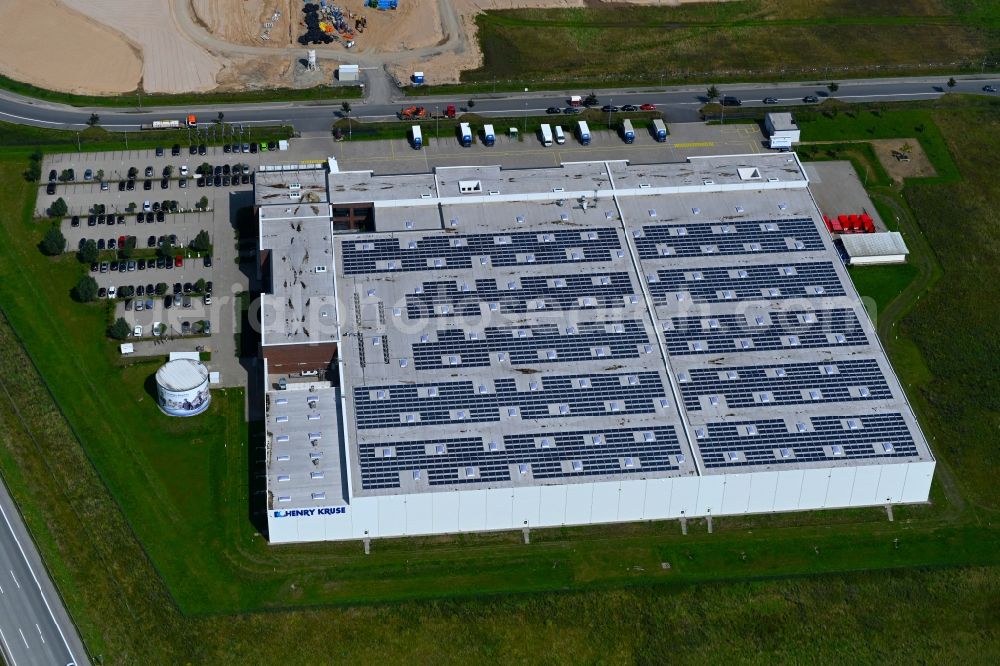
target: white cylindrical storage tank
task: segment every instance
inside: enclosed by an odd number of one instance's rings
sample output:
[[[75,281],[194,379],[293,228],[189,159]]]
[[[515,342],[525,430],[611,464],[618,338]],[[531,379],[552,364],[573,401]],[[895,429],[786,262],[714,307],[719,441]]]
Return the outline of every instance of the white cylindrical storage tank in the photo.
[[[174,416],[193,416],[206,410],[210,404],[209,373],[205,365],[199,361],[191,359],[176,359],[168,362],[157,371],[156,376],[158,405],[164,413]]]

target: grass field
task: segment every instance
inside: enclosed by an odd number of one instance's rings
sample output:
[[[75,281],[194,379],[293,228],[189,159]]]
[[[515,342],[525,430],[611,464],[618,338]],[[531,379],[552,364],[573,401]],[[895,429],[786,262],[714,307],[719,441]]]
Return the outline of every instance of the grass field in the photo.
[[[0,160],[0,353],[0,471],[8,482],[91,649],[107,663],[259,663],[413,659],[454,662],[474,660],[661,661],[668,653],[682,663],[809,658],[821,662],[990,662],[997,652],[1000,533],[994,489],[997,412],[990,409],[997,388],[996,285],[984,284],[997,263],[996,206],[1000,187],[986,165],[1000,138],[1000,110],[980,108],[927,111],[962,180],[906,184],[906,196],[885,204],[907,206],[903,222],[919,274],[910,281],[897,275],[858,278],[862,292],[900,312],[900,324],[878,328],[941,460],[930,506],[898,507],[894,524],[877,509],[718,519],[712,536],[697,522],[684,538],[674,522],[537,531],[525,547],[517,533],[378,541],[367,558],[357,543],[267,547],[247,520],[248,467],[241,394],[215,392],[209,415],[183,423],[159,415],[147,387],[156,364],[140,363],[120,369],[113,347],[103,342],[104,308],[73,305],[66,295],[81,269],[71,256],[49,260],[35,248],[43,226],[30,221],[34,189],[19,177],[26,163],[22,155]],[[927,271],[925,261],[939,261],[944,277],[918,301],[906,295]],[[915,241],[927,235],[937,256]]]
[[[1000,5],[982,0],[867,0],[749,0],[723,3],[688,4],[677,7],[603,6],[597,2],[585,8],[566,9],[490,11],[477,17],[479,40],[484,53],[483,67],[462,74],[463,85],[448,88],[467,91],[516,90],[526,85],[579,86],[661,85],[688,82],[850,78],[936,72],[979,71],[989,62],[994,68],[1000,60]],[[444,88],[415,88],[414,94],[448,92]]]
[[[179,107],[212,104],[222,104],[295,101],[337,103],[345,99],[357,99],[362,97],[363,91],[360,86],[318,86],[304,89],[280,88],[224,92],[208,92],[169,94],[153,94],[137,91],[120,95],[108,96],[82,95],[49,90],[0,75],[0,89],[38,99],[80,107],[108,107],[127,108],[175,106]]]
[[[0,121],[0,146],[4,146],[4,154],[9,156],[21,152],[27,154],[37,148],[54,152],[71,152],[78,149],[88,151],[121,150],[127,145],[129,149],[151,148],[159,146],[168,147],[175,143],[179,143],[186,148],[189,144],[187,132],[182,130],[152,130],[128,133],[110,132],[99,126],[87,128],[79,132],[52,129],[16,124]],[[254,140],[259,142],[290,138],[294,130],[291,126],[263,126],[254,128]],[[222,138],[216,141],[203,141],[208,145],[222,145]]]

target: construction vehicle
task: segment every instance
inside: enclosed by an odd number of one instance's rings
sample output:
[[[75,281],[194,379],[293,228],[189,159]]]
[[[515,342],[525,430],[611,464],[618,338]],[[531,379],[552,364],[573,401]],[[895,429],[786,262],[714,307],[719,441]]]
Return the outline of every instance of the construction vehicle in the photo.
[[[399,116],[400,120],[415,119],[421,119],[427,117],[427,111],[424,107],[418,106],[412,106],[404,108],[400,111]]]

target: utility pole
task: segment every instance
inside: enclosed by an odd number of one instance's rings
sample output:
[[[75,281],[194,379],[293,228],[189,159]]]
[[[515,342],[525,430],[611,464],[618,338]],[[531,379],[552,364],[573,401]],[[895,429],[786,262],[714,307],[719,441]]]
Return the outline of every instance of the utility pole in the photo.
[[[78,130],[76,133],[78,148],[78,152],[81,152],[80,139],[80,133]]]
[[[528,101],[526,98],[525,103],[525,107],[524,124],[523,133],[526,134],[526,127],[528,112]],[[526,93],[530,90],[526,86],[523,91]]]

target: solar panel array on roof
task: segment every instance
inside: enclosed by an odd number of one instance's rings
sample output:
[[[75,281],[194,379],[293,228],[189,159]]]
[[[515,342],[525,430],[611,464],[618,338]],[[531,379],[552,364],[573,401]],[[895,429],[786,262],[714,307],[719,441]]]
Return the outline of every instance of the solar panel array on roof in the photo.
[[[814,222],[808,218],[800,219],[706,223],[692,224],[645,224],[637,234],[635,244],[641,259],[651,259],[664,256],[738,255],[760,253],[803,252],[823,251],[823,244]]]
[[[665,390],[658,372],[643,372],[629,375],[599,374],[561,376],[541,375],[532,377],[525,387],[518,388],[514,379],[500,378],[477,385],[470,381],[429,384],[370,386],[354,387],[355,412],[358,429],[430,426],[460,422],[472,423],[498,421],[503,417],[525,419],[545,419],[584,416],[624,415],[650,413],[668,406]]]
[[[671,317],[663,326],[669,355],[705,354],[725,352],[744,352],[799,348],[807,349],[830,346],[836,344],[851,346],[868,345],[868,340],[854,311],[847,309],[832,309],[828,310],[773,312],[755,314],[720,314],[708,316]]]
[[[412,345],[415,366],[419,370],[452,367],[488,367],[493,361],[518,366],[559,362],[592,360],[599,357],[609,359],[637,358],[642,354],[653,353],[653,347],[644,327],[636,320],[601,322],[582,322],[576,325],[541,324],[518,327],[487,327],[482,337],[477,333],[459,329],[437,330],[435,341],[420,342]]]
[[[816,416],[790,424],[780,419],[709,423],[704,426],[694,426],[698,449],[707,468],[715,468],[761,464],[767,465],[825,461],[840,459],[895,458],[917,455],[917,450],[908,426],[899,413],[884,413],[875,415],[862,416],[850,414],[839,416]]]
[[[618,474],[634,474],[678,469],[678,460],[682,453],[675,429],[671,425],[648,429],[601,429],[555,433],[529,433],[499,436],[494,439],[479,437],[445,438],[399,442],[363,442],[359,448],[362,484],[365,489],[399,488],[401,475],[414,480],[426,480],[428,486],[509,481],[523,477],[527,480]]]
[[[714,398],[718,406],[733,409],[739,408],[768,407],[829,402],[847,402],[871,400],[889,400],[893,396],[875,359],[849,359],[817,363],[791,363],[779,365],[736,366],[719,369],[702,367],[682,372],[678,378],[685,406],[690,411],[701,411]]]
[[[613,229],[582,229],[578,230],[555,230],[539,233],[513,231],[509,234],[431,235],[404,241],[393,237],[341,243],[343,270],[346,275],[368,274],[381,272],[438,270],[445,267],[453,269],[467,269],[480,264],[480,259],[493,266],[511,266],[531,264],[564,264],[581,262],[606,261],[624,256],[617,234]]]
[[[657,304],[683,299],[686,293],[694,303],[706,303],[729,300],[744,301],[776,300],[822,296],[839,296],[845,293],[836,271],[830,262],[776,264],[695,269],[664,269],[657,271],[655,280],[651,280],[650,290]]]
[[[589,308],[622,308],[625,304],[625,298],[636,294],[628,272],[613,272],[539,276],[525,276],[508,280],[502,286],[494,279],[476,279],[474,285],[452,281],[423,282],[413,293],[406,295],[407,318],[478,316],[484,306],[495,313],[521,313],[531,310],[571,310]]]

